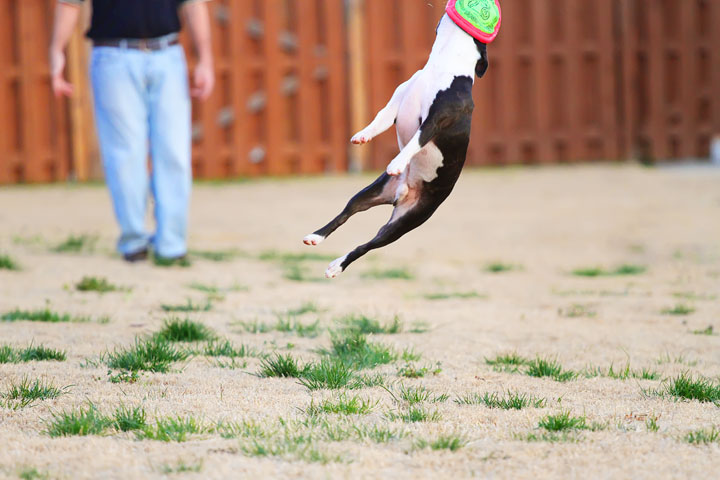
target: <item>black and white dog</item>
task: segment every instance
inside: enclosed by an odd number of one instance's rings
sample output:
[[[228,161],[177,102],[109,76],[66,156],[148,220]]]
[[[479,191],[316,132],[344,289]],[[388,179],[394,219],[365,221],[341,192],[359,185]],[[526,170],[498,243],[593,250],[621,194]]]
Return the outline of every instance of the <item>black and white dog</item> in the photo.
[[[395,124],[400,151],[380,177],[352,198],[342,212],[327,225],[304,238],[305,245],[318,245],[354,214],[382,204],[393,204],[395,208],[390,219],[371,241],[358,247],[346,255],[333,261],[326,270],[326,277],[333,278],[341,273],[353,262],[370,251],[388,245],[425,222],[449,195],[458,179],[464,164],[469,142],[473,109],[472,89],[475,75],[482,77],[488,68],[487,45],[475,39],[458,26],[445,14],[439,23],[432,51],[425,67],[396,89],[389,103],[377,115],[370,125],[351,138],[352,144],[365,144]]]

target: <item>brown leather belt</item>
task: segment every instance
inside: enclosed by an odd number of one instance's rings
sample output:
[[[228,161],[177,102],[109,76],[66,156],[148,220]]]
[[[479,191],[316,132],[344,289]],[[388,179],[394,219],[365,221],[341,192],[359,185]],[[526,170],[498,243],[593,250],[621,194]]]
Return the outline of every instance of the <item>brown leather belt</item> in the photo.
[[[158,51],[173,46],[178,45],[179,41],[177,35],[176,35],[157,38],[143,39],[123,39],[101,40],[97,40],[92,43],[96,47],[112,47],[132,49],[146,51]]]

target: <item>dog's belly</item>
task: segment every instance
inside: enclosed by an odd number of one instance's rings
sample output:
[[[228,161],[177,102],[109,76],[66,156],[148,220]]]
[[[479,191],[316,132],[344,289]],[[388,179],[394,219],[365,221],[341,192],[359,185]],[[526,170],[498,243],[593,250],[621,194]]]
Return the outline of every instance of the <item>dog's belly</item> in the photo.
[[[413,158],[408,167],[407,176],[407,184],[412,188],[417,188],[424,182],[431,183],[438,175],[437,171],[443,164],[443,154],[431,140],[417,155],[416,154]]]

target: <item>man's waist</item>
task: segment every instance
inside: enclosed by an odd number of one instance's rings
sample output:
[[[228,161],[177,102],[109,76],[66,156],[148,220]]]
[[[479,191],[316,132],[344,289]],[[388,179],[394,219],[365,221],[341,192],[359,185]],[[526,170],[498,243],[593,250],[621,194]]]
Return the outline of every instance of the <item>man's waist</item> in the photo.
[[[93,46],[98,47],[112,47],[148,51],[155,51],[164,49],[179,44],[179,38],[177,32],[160,37],[150,38],[137,38],[115,39],[97,39],[93,40]]]

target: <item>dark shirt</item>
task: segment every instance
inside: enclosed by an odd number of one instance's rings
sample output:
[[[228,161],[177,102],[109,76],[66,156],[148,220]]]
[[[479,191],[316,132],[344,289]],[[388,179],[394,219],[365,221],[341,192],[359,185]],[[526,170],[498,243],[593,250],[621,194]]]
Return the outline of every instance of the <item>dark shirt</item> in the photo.
[[[179,32],[181,27],[178,11],[179,7],[188,0],[90,0],[92,4],[92,17],[91,26],[87,34],[90,39],[97,40],[150,38],[161,37],[173,33]],[[62,0],[68,3],[82,3],[88,0]]]

